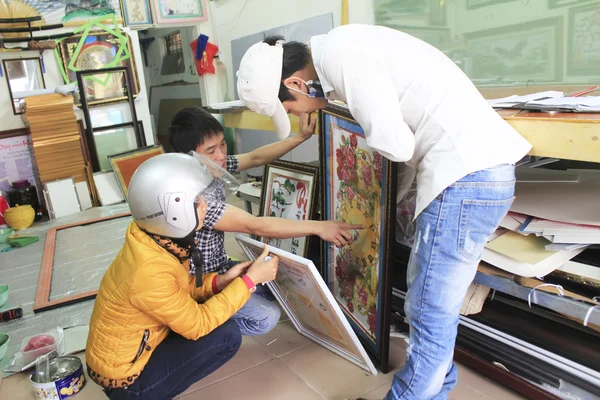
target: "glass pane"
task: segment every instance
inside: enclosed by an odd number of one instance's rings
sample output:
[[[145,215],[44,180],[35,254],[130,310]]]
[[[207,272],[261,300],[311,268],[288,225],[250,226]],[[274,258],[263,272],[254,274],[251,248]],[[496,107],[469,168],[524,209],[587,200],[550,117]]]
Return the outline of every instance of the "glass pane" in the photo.
[[[523,94],[552,89],[567,93],[581,90],[598,83],[600,76],[600,0],[457,0],[453,1],[443,0],[374,0],[375,23],[403,31],[423,40],[443,51],[469,76],[487,98],[503,97],[512,94]]]
[[[16,113],[21,113],[25,104],[23,98],[26,94],[25,92],[33,91],[45,88],[40,61],[38,58],[33,59],[5,60],[5,67],[10,90],[12,94]]]
[[[128,103],[120,103],[116,104],[112,104],[109,106],[100,106],[88,109],[92,123],[92,127],[96,128],[120,124],[130,122],[132,121],[131,111]]]
[[[101,279],[122,245],[127,227],[132,220],[130,216],[99,222],[93,224],[68,228],[57,231],[55,250],[50,292],[51,301],[99,289]]]
[[[83,82],[86,98],[89,104],[99,104],[109,102],[113,102],[121,99],[126,100],[127,94],[125,72],[123,71],[116,71],[118,72],[104,73],[99,73],[92,75],[87,75],[83,78]],[[85,69],[95,69],[91,67]]]
[[[138,148],[134,130],[132,126],[98,132],[94,132],[94,136],[96,148],[100,166],[100,170],[105,171],[112,171],[108,156],[116,154]]]

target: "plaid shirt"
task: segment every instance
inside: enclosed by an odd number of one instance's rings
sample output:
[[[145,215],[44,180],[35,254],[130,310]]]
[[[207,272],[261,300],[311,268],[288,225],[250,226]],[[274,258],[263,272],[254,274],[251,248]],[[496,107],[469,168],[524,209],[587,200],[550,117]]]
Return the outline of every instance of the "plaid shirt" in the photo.
[[[204,263],[203,273],[217,272],[221,274],[225,273],[229,268],[228,259],[225,249],[224,240],[224,232],[212,229],[223,215],[226,205],[225,200],[225,189],[221,180],[215,180],[205,191],[203,194],[208,206],[203,226],[196,234],[196,238],[198,242],[198,247],[201,251]],[[226,170],[231,173],[237,172],[239,167],[239,162],[236,156],[227,156]],[[190,261],[190,275],[194,275],[196,268],[192,261]]]

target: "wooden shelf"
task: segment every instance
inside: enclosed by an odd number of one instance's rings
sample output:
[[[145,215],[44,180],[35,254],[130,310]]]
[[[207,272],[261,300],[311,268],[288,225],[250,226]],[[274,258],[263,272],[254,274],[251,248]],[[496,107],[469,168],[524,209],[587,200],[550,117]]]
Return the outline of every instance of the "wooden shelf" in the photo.
[[[500,110],[499,114],[514,128],[534,146],[529,155],[593,162],[600,162],[600,113],[540,113],[517,110]],[[229,128],[272,131],[274,127],[270,119],[247,110],[239,112],[224,113],[224,125]],[[299,132],[299,121],[296,116],[290,115],[292,132]],[[318,114],[314,113],[313,118]]]

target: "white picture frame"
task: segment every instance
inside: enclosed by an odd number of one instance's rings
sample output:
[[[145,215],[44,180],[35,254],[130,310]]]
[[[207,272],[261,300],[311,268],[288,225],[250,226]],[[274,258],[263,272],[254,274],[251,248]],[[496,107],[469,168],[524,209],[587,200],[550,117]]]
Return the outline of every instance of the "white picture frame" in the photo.
[[[374,375],[378,372],[332,294],[312,261],[271,246],[269,246],[269,253],[278,256],[280,260],[277,278],[267,284],[287,314],[299,333]],[[250,259],[254,260],[262,254],[265,244],[238,233],[235,238],[242,249]]]
[[[43,193],[48,213],[51,220],[73,214],[82,211],[73,178],[64,179],[53,181],[43,183]]]

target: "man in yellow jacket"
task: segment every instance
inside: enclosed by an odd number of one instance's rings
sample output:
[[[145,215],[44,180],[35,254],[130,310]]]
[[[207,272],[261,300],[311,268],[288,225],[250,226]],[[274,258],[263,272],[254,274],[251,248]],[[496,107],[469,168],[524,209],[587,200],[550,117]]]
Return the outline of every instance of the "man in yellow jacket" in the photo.
[[[258,284],[275,279],[278,263],[277,256],[266,262],[267,251],[256,261],[239,264],[222,275],[214,273],[196,276],[189,275],[190,258],[200,259],[195,244],[195,234],[203,226],[207,205],[203,197],[205,190],[218,181],[213,176],[222,176],[227,173],[205,158],[182,154],[163,154],[145,161],[133,175],[129,188],[129,205],[134,220],[128,228],[123,246],[101,282],[91,320],[86,352],[86,359],[90,378],[103,387],[111,399],[143,398],[152,399],[171,399],[182,393],[195,382],[210,374],[234,356],[241,344],[241,334],[238,325],[230,319],[248,300]]]

